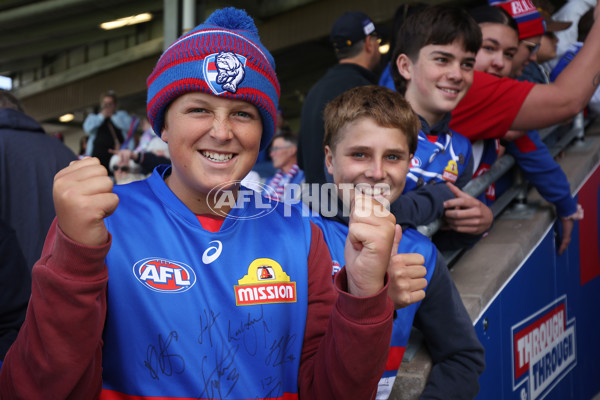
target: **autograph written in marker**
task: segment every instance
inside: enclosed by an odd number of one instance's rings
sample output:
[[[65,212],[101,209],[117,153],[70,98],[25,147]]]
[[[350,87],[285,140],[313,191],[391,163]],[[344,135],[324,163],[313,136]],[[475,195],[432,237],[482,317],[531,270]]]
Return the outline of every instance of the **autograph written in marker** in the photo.
[[[153,345],[148,345],[146,359],[144,362],[144,366],[149,369],[151,379],[160,380],[159,372],[166,376],[171,376],[175,373],[180,374],[185,371],[185,361],[181,355],[169,353],[169,347],[173,339],[178,342],[178,334],[176,331],[172,331],[167,337],[165,341],[160,333],[158,337],[159,346],[158,349]]]
[[[239,345],[229,347],[226,343],[223,343],[222,349],[215,348],[214,350],[216,363],[215,368],[211,371],[206,368],[209,361],[207,355],[202,358],[201,372],[203,385],[205,389],[201,392],[201,396],[216,399],[221,399],[226,397],[235,387],[239,379],[239,373],[234,365],[237,353],[239,349]]]

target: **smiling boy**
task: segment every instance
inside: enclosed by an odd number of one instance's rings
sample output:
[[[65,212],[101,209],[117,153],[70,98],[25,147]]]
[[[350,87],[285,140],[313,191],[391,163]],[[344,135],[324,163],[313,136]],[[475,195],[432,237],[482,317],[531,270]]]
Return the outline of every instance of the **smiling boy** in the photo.
[[[459,190],[472,178],[473,164],[471,145],[468,139],[449,128],[450,114],[467,92],[473,81],[473,69],[476,54],[481,44],[481,32],[474,20],[461,8],[440,5],[426,7],[407,18],[398,34],[392,58],[396,66],[391,71],[397,91],[404,94],[421,122],[418,146],[412,161],[404,192],[432,183],[448,182],[456,198],[444,202],[445,211],[444,218],[449,228],[465,235],[437,235],[436,242],[441,249],[449,249],[471,245],[491,226],[493,219],[492,211],[480,201]]]
[[[413,322],[422,331],[433,361],[433,366],[422,398],[473,399],[479,390],[478,379],[485,365],[482,347],[445,263],[430,240],[414,229],[403,224],[401,238],[388,270],[390,277],[390,295],[397,307],[389,359],[378,389],[377,399],[387,399],[389,395],[407,344]],[[362,193],[371,193],[383,203],[391,204],[402,194],[411,159],[416,149],[419,123],[409,104],[397,92],[378,86],[362,86],[347,91],[328,104],[324,113],[326,167],[338,188],[338,198],[347,207],[353,200],[352,191],[346,191],[347,186],[361,187]],[[337,264],[344,265],[346,237],[350,220],[341,210],[333,218],[314,218],[322,228],[332,256],[334,274]],[[375,188],[387,188],[383,192]]]
[[[57,217],[49,232],[42,257],[33,270],[33,288],[26,322],[6,357],[0,373],[0,398],[112,399],[116,398],[287,399],[371,399],[386,363],[392,326],[393,306],[387,294],[387,271],[395,230],[395,220],[380,204],[365,202],[378,217],[363,217],[351,224],[348,239],[353,248],[346,258],[346,265],[332,286],[330,278],[331,259],[321,231],[298,213],[285,215],[280,202],[268,214],[254,201],[217,209],[219,187],[235,198],[241,196],[239,181],[250,172],[260,150],[266,148],[274,134],[279,88],[272,57],[260,42],[253,20],[243,11],[230,8],[215,11],[208,20],[177,40],[164,52],[148,80],[148,115],[153,127],[169,145],[172,166],[159,166],[148,179],[116,187],[95,157],[75,162],[55,175],[54,196]],[[215,64],[215,59],[222,56],[239,62]],[[236,73],[238,78],[218,79]]]

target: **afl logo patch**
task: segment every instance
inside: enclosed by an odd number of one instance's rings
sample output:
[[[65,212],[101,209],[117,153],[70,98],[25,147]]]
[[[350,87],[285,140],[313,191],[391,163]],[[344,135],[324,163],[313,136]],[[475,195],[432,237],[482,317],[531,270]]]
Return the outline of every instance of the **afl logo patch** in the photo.
[[[421,167],[422,163],[422,161],[417,157],[413,157],[411,160],[410,164],[410,168]]]
[[[133,273],[140,282],[149,289],[157,292],[176,293],[187,291],[196,283],[196,275],[191,267],[180,262],[157,258],[148,258],[138,261],[133,268]]]

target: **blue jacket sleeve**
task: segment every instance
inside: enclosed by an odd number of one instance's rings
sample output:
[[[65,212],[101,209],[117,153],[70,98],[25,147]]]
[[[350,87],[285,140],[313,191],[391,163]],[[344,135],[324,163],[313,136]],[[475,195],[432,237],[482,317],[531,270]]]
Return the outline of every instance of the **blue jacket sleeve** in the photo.
[[[441,255],[438,252],[434,273],[426,291],[426,295],[415,316],[414,326],[422,332],[433,364],[427,383],[419,399],[473,399],[479,391],[479,377],[485,368],[484,349],[476,335],[473,325]]]
[[[455,185],[462,190],[467,183],[471,180],[475,171],[474,161],[472,154],[472,150],[469,150],[469,152],[467,155],[467,165],[462,174],[458,178]]]
[[[16,338],[20,328],[25,318],[28,303],[31,292],[31,274],[17,239],[15,231],[7,224],[0,219],[0,254],[2,261],[0,264],[0,269],[2,280],[0,294],[0,365],[1,365],[6,353]]]
[[[396,218],[398,224],[405,225],[415,228],[420,225],[426,225],[442,217],[444,213],[444,202],[455,197],[445,183],[436,183],[422,186],[414,190],[409,191],[403,194],[395,201],[391,205],[390,209],[392,213]]]
[[[565,217],[576,212],[577,208],[577,204],[571,194],[570,185],[565,174],[558,163],[553,159],[548,149],[542,141],[537,131],[533,130],[527,132],[524,136],[512,142],[509,142],[506,148],[509,154],[513,155],[525,178],[532,183],[545,200],[555,205],[559,217]]]

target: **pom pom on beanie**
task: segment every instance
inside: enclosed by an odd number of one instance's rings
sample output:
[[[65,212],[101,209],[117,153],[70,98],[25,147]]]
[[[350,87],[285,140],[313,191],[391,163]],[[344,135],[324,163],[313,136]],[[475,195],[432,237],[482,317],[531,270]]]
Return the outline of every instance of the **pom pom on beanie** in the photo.
[[[280,87],[276,76],[274,59],[260,41],[257,29],[251,17],[243,10],[230,7],[214,11],[206,21],[178,39],[162,54],[148,80],[147,109],[149,121],[159,137],[164,123],[165,112],[169,104],[178,97],[189,92],[202,92],[221,97],[245,101],[254,104],[260,112],[263,128],[260,149],[266,148],[270,142],[275,131]]]

